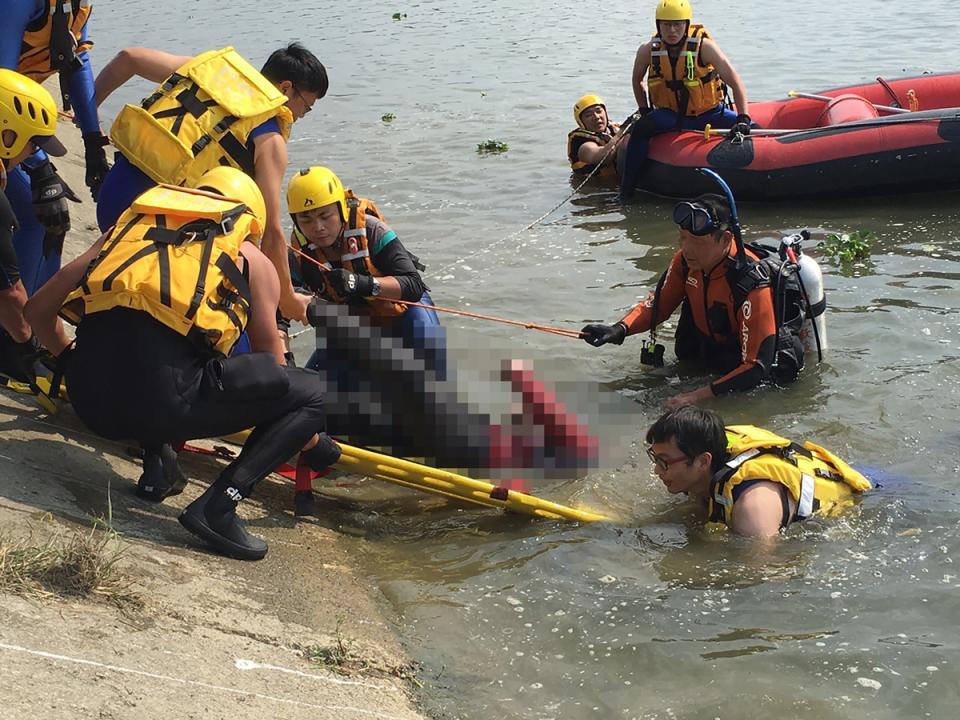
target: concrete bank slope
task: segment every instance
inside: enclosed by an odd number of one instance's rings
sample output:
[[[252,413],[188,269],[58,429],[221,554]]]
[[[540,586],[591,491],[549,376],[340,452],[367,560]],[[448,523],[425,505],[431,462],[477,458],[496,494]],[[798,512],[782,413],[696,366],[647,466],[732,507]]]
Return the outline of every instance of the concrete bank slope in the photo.
[[[76,599],[59,592],[22,594],[0,591],[0,718],[140,719],[161,718],[300,719],[421,718],[410,696],[410,664],[385,616],[389,611],[376,589],[353,573],[348,539],[313,522],[293,522],[291,484],[269,477],[239,509],[249,528],[271,544],[266,560],[256,563],[232,561],[213,554],[177,523],[177,515],[221,470],[224,460],[189,454],[182,462],[191,482],[183,494],[157,506],[132,495],[140,468],[125,446],[93,436],[67,407],[54,417],[45,415],[30,397],[0,389],[0,544],[42,546],[52,539],[90,532],[94,519],[108,517],[121,552],[117,567],[142,605],[120,609],[101,599]],[[63,122],[58,134],[72,152],[54,162],[84,203],[71,206],[73,223],[64,252],[66,262],[97,238],[93,205],[83,181],[82,146],[77,130]]]
[[[120,557],[117,567],[142,605],[118,609],[103,599],[75,599],[55,591],[50,596],[0,594],[0,718],[258,718],[419,718],[408,693],[411,668],[389,624],[384,620],[376,591],[353,574],[347,539],[314,523],[294,522],[291,511],[292,484],[272,479],[262,482],[254,499],[241,504],[242,518],[271,545],[266,560],[256,563],[235,562],[210,553],[175,521],[180,510],[202,492],[224,462],[216,458],[188,455],[182,465],[192,481],[184,493],[159,505],[140,500],[132,492],[140,467],[122,443],[110,443],[90,434],[67,408],[53,418],[42,413],[28,396],[0,390],[0,544],[42,546],[53,537],[88,533],[96,517],[106,519],[119,536]]]

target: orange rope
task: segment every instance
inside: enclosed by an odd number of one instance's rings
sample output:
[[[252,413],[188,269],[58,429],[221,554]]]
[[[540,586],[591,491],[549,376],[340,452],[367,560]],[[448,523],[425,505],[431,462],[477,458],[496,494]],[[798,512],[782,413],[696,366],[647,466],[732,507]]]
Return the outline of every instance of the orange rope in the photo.
[[[477,319],[493,321],[520,327],[577,339],[584,337],[581,332],[562,328],[508,319],[495,316],[481,314],[439,306],[378,296],[371,299],[396,303],[411,307],[418,307]],[[320,267],[325,265],[321,262],[289,244],[289,248],[299,255]]]

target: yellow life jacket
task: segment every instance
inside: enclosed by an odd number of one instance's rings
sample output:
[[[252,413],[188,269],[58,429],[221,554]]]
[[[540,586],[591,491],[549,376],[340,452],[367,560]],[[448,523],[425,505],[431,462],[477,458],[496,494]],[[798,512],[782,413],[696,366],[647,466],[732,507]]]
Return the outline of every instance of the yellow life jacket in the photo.
[[[182,336],[198,339],[201,348],[210,349],[214,355],[227,356],[245,328],[250,313],[250,293],[248,283],[236,264],[242,243],[251,235],[251,226],[257,221],[242,203],[209,193],[173,186],[159,185],[140,195],[121,216],[98,256],[89,266],[81,283],[68,296],[59,314],[73,324],[78,324],[85,315],[120,307],[142,310]]]
[[[791,520],[802,521],[817,513],[824,515],[833,515],[852,504],[854,496],[871,489],[871,484],[864,476],[838,457],[823,448],[808,441],[801,446],[771,432],[754,426],[744,425],[726,427],[728,461],[712,480],[708,505],[708,517],[710,522],[729,524],[733,512],[735,488],[742,483],[754,480],[774,481],[785,486],[796,505],[796,512]]]
[[[293,115],[285,105],[286,97],[231,47],[200,54],[179,68],[139,105],[125,105],[111,127],[112,142],[130,162],[156,182],[177,185],[194,185],[204,172],[220,165],[228,165],[242,170],[252,177],[254,173],[254,157],[247,144],[251,131],[267,120],[276,117],[284,140],[288,138]]]
[[[696,116],[715,108],[724,101],[725,87],[713,65],[703,65],[700,55],[702,41],[711,36],[705,27],[697,24],[691,24],[683,49],[671,65],[667,47],[658,34],[652,38],[650,65],[647,79],[651,104],[655,107],[673,110],[682,116]]]
[[[372,200],[356,196],[351,190],[346,189],[346,197],[349,217],[342,234],[335,247],[340,247],[340,266],[355,273],[375,277],[384,277],[383,273],[372,263],[366,231],[366,215],[368,213],[385,223],[385,219]],[[385,300],[370,300],[364,308],[366,313],[372,317],[390,318],[400,315],[407,310],[407,306]],[[294,234],[301,251],[320,261],[325,270],[333,269],[331,265],[325,261],[323,252],[307,239],[296,227]],[[339,295],[324,278],[323,288],[314,288],[321,297],[331,302],[342,304],[346,303],[347,299]]]
[[[71,71],[81,68],[81,62],[77,56],[89,50],[93,45],[92,41],[82,39],[83,30],[87,23],[92,9],[91,0],[49,0],[49,11],[27,25],[21,41],[21,50],[17,71],[39,83],[43,82],[54,73],[60,73],[60,85],[63,96],[63,108],[66,112],[71,107],[67,83]]]
[[[602,147],[609,143],[619,128],[617,124],[609,124],[607,133],[597,133],[579,127],[568,133],[567,146],[568,159],[574,172],[581,173],[587,173],[594,169],[594,165],[580,161],[578,155],[580,147],[584,142],[593,142]]]

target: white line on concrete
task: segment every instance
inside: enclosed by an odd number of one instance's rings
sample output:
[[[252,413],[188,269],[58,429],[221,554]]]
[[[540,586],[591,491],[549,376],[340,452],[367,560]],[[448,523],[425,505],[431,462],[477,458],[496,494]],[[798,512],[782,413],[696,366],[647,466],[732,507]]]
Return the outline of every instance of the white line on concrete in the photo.
[[[323,675],[317,675],[279,666],[268,664],[263,664],[250,660],[237,658],[235,662],[236,669],[241,670],[248,670],[261,669],[272,670],[287,673],[331,683],[346,685],[354,685],[383,690],[384,689],[390,689],[387,686],[361,681],[341,679]]]
[[[53,660],[95,667],[120,673],[130,674],[218,691],[231,694],[253,697],[274,702],[318,709],[343,711],[390,720],[403,720],[398,716],[391,715],[349,706],[321,705],[267,695],[265,694],[164,675],[72,657],[0,642],[0,650],[23,653]],[[318,679],[326,679],[319,676],[312,676]]]

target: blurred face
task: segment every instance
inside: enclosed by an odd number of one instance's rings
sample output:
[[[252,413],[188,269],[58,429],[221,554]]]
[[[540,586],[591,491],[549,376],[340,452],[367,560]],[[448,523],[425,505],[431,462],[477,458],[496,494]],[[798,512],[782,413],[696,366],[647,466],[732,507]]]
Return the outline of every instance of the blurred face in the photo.
[[[664,42],[670,45],[678,44],[686,34],[687,30],[687,21],[658,21],[659,33]]]
[[[295,218],[300,232],[306,237],[308,241],[322,248],[329,248],[339,239],[344,223],[341,216],[339,203],[332,203],[313,210],[296,214]]]
[[[607,113],[603,105],[596,104],[589,107],[580,113],[580,119],[586,129],[592,132],[602,133],[606,130],[608,123]]]
[[[647,450],[654,467],[654,472],[664,485],[667,491],[672,494],[687,493],[704,497],[709,491],[709,484],[712,478],[710,471],[710,453],[704,453],[696,458],[688,458],[678,446],[675,439],[671,437],[667,442],[655,443]]]
[[[696,271],[709,273],[713,269],[728,256],[733,235],[731,231],[727,230],[704,236],[698,236],[682,228],[678,228],[678,234],[679,248],[690,269]]]

